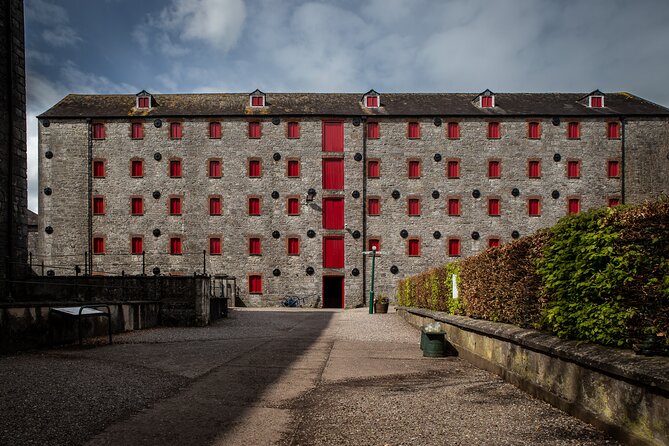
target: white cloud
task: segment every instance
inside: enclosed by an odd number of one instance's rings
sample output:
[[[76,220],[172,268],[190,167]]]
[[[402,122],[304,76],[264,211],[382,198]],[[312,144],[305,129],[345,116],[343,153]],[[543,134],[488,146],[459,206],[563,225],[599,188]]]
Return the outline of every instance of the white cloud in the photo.
[[[41,35],[44,41],[48,44],[57,47],[62,47],[75,45],[83,40],[69,24],[69,16],[65,8],[59,5],[52,4],[44,0],[29,0],[26,5],[25,12],[26,19],[40,24],[45,27]]]
[[[74,45],[83,40],[77,34],[71,27],[62,26],[62,27],[51,29],[47,29],[43,31],[42,36],[46,42],[47,41],[50,44],[57,47],[64,47],[70,45]]]

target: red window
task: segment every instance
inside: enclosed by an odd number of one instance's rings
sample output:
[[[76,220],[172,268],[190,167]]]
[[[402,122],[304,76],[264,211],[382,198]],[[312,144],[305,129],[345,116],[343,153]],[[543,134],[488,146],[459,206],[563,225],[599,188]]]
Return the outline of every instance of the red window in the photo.
[[[568,138],[571,139],[579,139],[580,137],[580,127],[578,122],[569,122],[568,125]]]
[[[447,177],[451,179],[454,179],[459,178],[460,168],[460,162],[456,160],[450,160],[452,161],[448,161],[447,168]]]
[[[209,214],[213,216],[220,215],[221,215],[221,198],[219,197],[210,197],[209,200]]]
[[[370,139],[378,139],[380,136],[380,126],[378,122],[368,122],[367,125],[367,137]]]
[[[461,244],[459,239],[449,239],[448,242],[448,253],[450,257],[456,257],[461,255]]]
[[[528,137],[531,139],[539,139],[540,137],[540,124],[537,122],[532,122],[528,123]]]
[[[344,159],[322,159],[322,189],[339,190],[344,190]]]
[[[182,165],[181,160],[170,160],[169,171],[169,173],[170,177],[175,178],[180,178],[182,175]]]
[[[369,198],[368,201],[368,215],[373,216],[381,215],[380,214],[380,199],[376,198]]]
[[[181,215],[182,211],[182,202],[180,197],[174,197],[170,198],[170,207],[169,212],[170,210],[170,215]]]
[[[93,124],[92,125],[92,138],[95,139],[105,139],[105,127],[104,123],[95,123]]]
[[[380,162],[377,160],[369,160],[368,163],[368,177],[371,178],[379,178],[380,176]]]
[[[619,139],[620,137],[620,123],[616,122],[610,122],[607,124],[608,134],[608,138],[611,139]]]
[[[609,198],[608,201],[608,206],[610,207],[614,207],[619,205],[620,203],[620,199],[618,198]]]
[[[326,152],[344,152],[344,129],[343,122],[324,121],[322,125],[323,136],[322,139],[322,150]]]
[[[378,107],[378,96],[368,96],[366,99],[366,103],[367,107]]]
[[[417,122],[409,122],[408,125],[407,133],[407,137],[410,139],[420,139],[421,135],[420,134],[420,124]]]
[[[221,253],[221,239],[218,237],[213,237],[209,239],[209,254],[212,255],[220,255]]]
[[[138,100],[138,108],[149,108],[149,97],[139,97]]]
[[[208,176],[212,178],[220,178],[221,176],[221,161],[219,160],[209,160],[208,165]]]
[[[262,294],[262,276],[260,275],[249,275],[249,293],[252,294]]]
[[[213,139],[220,139],[221,137],[221,123],[219,122],[211,122],[209,125],[209,137]]]
[[[248,215],[253,216],[257,216],[261,215],[261,203],[260,198],[254,197],[250,197],[248,200]]]
[[[105,239],[102,237],[94,237],[93,240],[93,253],[96,254],[104,254],[105,252]]]
[[[248,125],[248,137],[252,139],[257,139],[261,138],[261,126],[260,122],[249,122]]]
[[[500,210],[501,206],[500,199],[496,198],[490,198],[488,201],[488,214],[491,216],[499,216],[500,214]]]
[[[105,177],[105,162],[101,160],[94,160],[93,163],[93,176],[99,178]]]
[[[173,237],[171,238],[170,239],[170,254],[173,255],[181,255],[182,253],[182,242],[181,238],[177,237]]]
[[[132,237],[131,240],[131,254],[142,254],[143,252],[143,238],[141,237]]]
[[[408,255],[411,256],[420,256],[420,241],[417,239],[409,239],[408,242]]]
[[[607,167],[607,171],[608,177],[612,178],[616,178],[620,176],[619,166],[619,162],[616,160],[609,160],[608,163]]]
[[[300,213],[300,200],[297,198],[289,198],[287,201],[287,209],[288,215],[299,215]]]
[[[488,177],[491,178],[500,178],[501,174],[501,162],[497,160],[492,160],[488,161]]]
[[[493,106],[493,96],[482,96],[481,99],[481,107],[488,108],[494,107]]]
[[[182,124],[179,122],[174,122],[170,123],[170,138],[175,139],[181,139],[182,137]]]
[[[141,160],[132,160],[131,163],[131,176],[134,177],[143,177],[143,161]]]
[[[287,176],[290,177],[299,177],[300,175],[300,164],[298,160],[288,160],[287,163]]]
[[[579,161],[571,160],[573,161],[568,161],[567,166],[567,174],[568,178],[579,178],[580,176],[580,163]]]
[[[288,122],[287,129],[287,137],[291,139],[296,139],[300,138],[300,126],[299,122]]]
[[[536,160],[531,160],[529,161],[528,162],[528,177],[531,178],[540,178],[541,176],[541,165],[540,161]]]
[[[492,122],[488,123],[488,138],[491,139],[499,139],[500,137],[500,123],[498,122]]]
[[[568,201],[568,214],[578,214],[580,211],[580,199],[576,198],[570,198]]]
[[[459,216],[460,214],[460,200],[456,198],[452,198],[448,199],[448,215],[451,216]]]
[[[460,126],[458,122],[449,122],[448,125],[448,138],[451,139],[459,139],[460,137]]]
[[[344,229],[344,202],[343,198],[324,198],[322,201],[322,224],[324,229]]]
[[[143,198],[139,197],[134,197],[132,198],[131,199],[131,214],[134,215],[143,215]]]
[[[101,215],[105,214],[105,205],[104,198],[102,197],[94,197],[93,200],[93,214],[96,215]]]
[[[421,210],[421,206],[420,199],[416,198],[411,198],[409,199],[408,200],[408,215],[411,216],[420,216]]]
[[[132,123],[131,126],[131,138],[134,139],[143,139],[144,135],[143,128],[143,124],[139,123]]]
[[[264,98],[261,96],[254,96],[251,98],[251,102],[252,106],[260,106],[260,107],[264,106]]]
[[[289,237],[288,240],[288,244],[287,248],[288,252],[288,255],[299,255],[300,253],[300,247],[299,238],[295,237]]]
[[[261,255],[261,242],[260,238],[254,237],[250,238],[249,239],[249,255]]]
[[[420,178],[421,174],[420,161],[414,160],[412,160],[408,162],[408,177],[413,179]]]
[[[500,240],[497,238],[492,238],[488,239],[488,247],[491,248],[499,247],[500,245]]]
[[[531,216],[540,216],[541,214],[541,204],[540,199],[529,199],[528,202],[528,214]]]
[[[379,239],[371,238],[372,239],[368,239],[368,250],[372,251],[375,247],[377,252],[380,252],[381,248],[380,245],[380,241]]]
[[[323,237],[323,268],[344,268],[344,237]]]
[[[603,98],[600,96],[591,96],[590,99],[590,103],[591,107],[596,108],[601,108],[603,105]]]
[[[248,176],[251,177],[261,177],[261,161],[256,159],[251,159],[250,161],[249,159],[248,170]]]

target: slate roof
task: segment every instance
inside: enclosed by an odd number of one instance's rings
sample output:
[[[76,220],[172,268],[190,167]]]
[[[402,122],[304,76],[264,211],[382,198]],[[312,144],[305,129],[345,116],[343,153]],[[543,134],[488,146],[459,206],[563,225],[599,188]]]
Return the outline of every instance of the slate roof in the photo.
[[[477,93],[381,93],[381,107],[368,109],[361,104],[361,93],[266,93],[268,107],[250,107],[248,93],[170,94],[153,96],[158,106],[147,110],[135,108],[136,95],[90,95],[70,94],[38,117],[43,118],[108,118],[151,117],[244,116],[351,116],[370,115],[393,116],[611,116],[669,116],[669,109],[628,93],[605,93],[605,108],[590,108],[578,101],[589,93],[495,93],[495,108],[487,109],[478,108],[472,99],[477,97]]]

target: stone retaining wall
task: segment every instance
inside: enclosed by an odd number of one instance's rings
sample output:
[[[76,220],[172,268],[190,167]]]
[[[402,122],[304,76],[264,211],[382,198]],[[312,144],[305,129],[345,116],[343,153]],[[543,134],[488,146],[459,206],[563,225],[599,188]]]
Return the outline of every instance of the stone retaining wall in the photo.
[[[561,340],[547,334],[510,325],[478,320],[415,308],[398,307],[397,311],[410,323],[417,327],[436,321],[442,322],[448,340],[457,350],[460,356],[478,367],[493,372],[525,391],[631,444],[654,445],[669,445],[669,358],[637,356],[631,351]]]

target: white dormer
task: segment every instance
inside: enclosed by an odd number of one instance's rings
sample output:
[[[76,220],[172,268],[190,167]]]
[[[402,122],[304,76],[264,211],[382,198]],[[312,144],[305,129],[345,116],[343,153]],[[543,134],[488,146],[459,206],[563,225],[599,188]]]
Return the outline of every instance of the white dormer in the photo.
[[[495,95],[491,90],[487,89],[484,92],[480,93],[474,101],[477,103],[478,107],[483,108],[495,108]]]
[[[152,95],[145,90],[143,90],[136,94],[136,105],[135,105],[137,109],[151,109],[155,104],[155,102]]]
[[[266,97],[265,93],[264,93],[258,89],[251,93],[250,96],[249,101],[249,105],[252,107],[265,107],[266,105]]]
[[[604,96],[605,96],[601,91],[597,90],[595,90],[588,95],[588,107],[595,108],[603,108],[605,105],[604,100]]]
[[[376,108],[380,107],[380,95],[376,91],[372,89],[363,95],[362,102],[365,107],[370,108]]]

